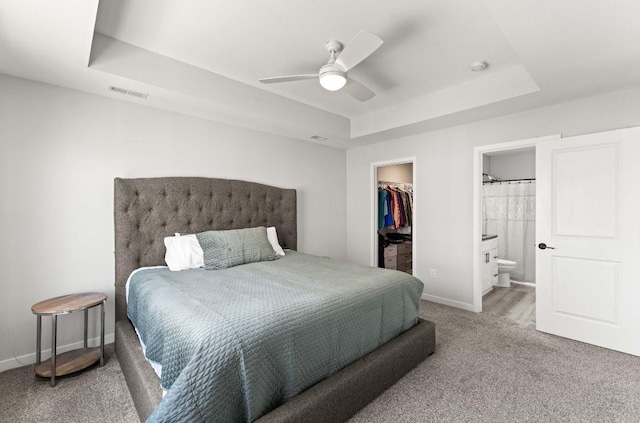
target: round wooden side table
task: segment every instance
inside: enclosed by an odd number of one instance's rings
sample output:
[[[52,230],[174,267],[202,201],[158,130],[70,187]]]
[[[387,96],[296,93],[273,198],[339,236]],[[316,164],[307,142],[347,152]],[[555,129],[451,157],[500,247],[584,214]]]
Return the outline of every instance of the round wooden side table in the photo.
[[[107,297],[105,293],[90,292],[61,296],[45,300],[32,306],[31,310],[37,317],[37,335],[36,366],[35,371],[38,376],[52,378],[50,383],[52,387],[56,384],[55,378],[85,369],[100,360],[100,366],[104,365],[104,307]],[[57,316],[84,310],[84,348],[66,352],[57,356],[56,352],[57,334]],[[99,305],[101,307],[100,312],[101,328],[100,347],[88,348],[88,310]],[[50,315],[52,319],[51,352],[51,358],[41,363],[41,319],[43,315]]]

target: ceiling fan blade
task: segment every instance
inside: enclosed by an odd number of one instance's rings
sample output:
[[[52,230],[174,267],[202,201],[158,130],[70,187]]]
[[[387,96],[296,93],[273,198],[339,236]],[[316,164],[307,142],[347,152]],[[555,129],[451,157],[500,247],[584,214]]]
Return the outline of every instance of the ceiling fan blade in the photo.
[[[275,83],[289,82],[294,81],[312,79],[318,79],[318,74],[303,74],[299,75],[295,75],[276,77],[267,78],[263,78],[259,79],[259,81],[266,84]]]
[[[354,67],[370,55],[383,44],[383,40],[377,36],[366,31],[362,30],[350,41],[339,55],[335,62],[346,71],[348,71]]]
[[[368,88],[362,84],[350,78],[349,77],[344,89],[346,92],[356,99],[362,102],[369,100],[375,96],[375,93]]]

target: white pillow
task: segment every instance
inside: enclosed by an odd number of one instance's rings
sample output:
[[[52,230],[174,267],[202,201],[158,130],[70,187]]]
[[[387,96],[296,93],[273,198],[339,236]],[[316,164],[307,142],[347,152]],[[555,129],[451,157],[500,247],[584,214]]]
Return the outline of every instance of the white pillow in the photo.
[[[166,251],[165,260],[170,270],[177,271],[195,268],[204,267],[203,251],[197,239],[195,234],[191,235],[184,235],[176,234],[176,236],[164,238],[164,243],[166,247]]]
[[[277,255],[281,256],[285,256],[285,254],[282,248],[279,244],[276,229],[275,227],[268,227],[267,230],[267,236],[270,243]]]

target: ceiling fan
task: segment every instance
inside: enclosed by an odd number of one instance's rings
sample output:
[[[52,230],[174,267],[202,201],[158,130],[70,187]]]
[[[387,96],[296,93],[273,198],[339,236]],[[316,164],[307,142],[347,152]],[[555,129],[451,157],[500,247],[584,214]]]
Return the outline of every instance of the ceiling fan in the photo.
[[[348,77],[347,72],[357,65],[369,56],[383,44],[383,40],[367,31],[361,30],[344,48],[341,42],[334,40],[326,41],[326,48],[330,54],[330,60],[321,68],[317,74],[305,74],[265,78],[260,79],[260,82],[267,84],[312,79],[318,78],[322,87],[330,91],[336,91],[344,88],[348,94],[360,101],[366,101],[374,97],[375,93],[360,83]]]

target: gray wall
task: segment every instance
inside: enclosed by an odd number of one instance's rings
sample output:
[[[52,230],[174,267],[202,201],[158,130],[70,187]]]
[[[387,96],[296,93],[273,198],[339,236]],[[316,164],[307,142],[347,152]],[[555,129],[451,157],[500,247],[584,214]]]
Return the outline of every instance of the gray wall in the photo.
[[[485,154],[483,156],[483,167],[482,169],[483,173],[491,175],[491,158],[489,155]]]
[[[502,154],[489,156],[490,162],[490,174],[497,177],[502,180],[523,179],[535,179],[535,151],[525,151],[525,152],[506,154]]]
[[[198,176],[242,179],[298,190],[298,246],[300,251],[345,259],[345,151],[275,136],[84,93],[0,75],[0,231],[2,235],[0,277],[0,370],[15,366],[14,351],[24,363],[34,359],[36,318],[29,309],[33,304],[49,297],[85,291],[100,291],[109,294],[107,308],[107,339],[112,339],[113,329],[114,238],[113,229],[113,177]],[[59,318],[59,347],[82,340],[81,313]],[[46,318],[43,343],[48,350],[50,326]],[[90,336],[96,336],[97,327],[93,324]]]
[[[413,163],[406,163],[404,164],[393,165],[387,166],[382,166],[377,168],[377,176],[379,181],[393,182],[408,183],[413,183]]]
[[[299,189],[299,250],[369,264],[373,205],[371,163],[416,157],[414,246],[416,251],[413,273],[425,282],[428,298],[469,309],[472,302],[472,215],[473,147],[558,133],[567,136],[640,125],[640,88],[451,128],[344,151],[275,136],[10,77],[0,76],[0,231],[3,237],[0,249],[3,264],[0,270],[0,369],[15,366],[13,351],[25,361],[32,360],[35,349],[35,318],[30,311],[31,304],[48,297],[90,290],[108,292],[107,335],[113,334],[113,177],[184,175],[235,178]],[[67,345],[81,340],[81,315],[60,317],[59,345]],[[430,267],[437,269],[437,279],[428,277]]]
[[[415,258],[413,265],[414,274],[425,283],[425,292],[428,298],[471,310],[473,300],[472,207],[473,185],[473,147],[561,133],[564,137],[640,125],[640,89],[632,89],[489,120],[469,124],[372,145],[347,150],[347,248],[349,260],[364,264],[370,264],[372,231],[376,228],[372,220],[371,163],[415,156],[416,176],[414,182],[415,202],[413,235]],[[437,269],[437,278],[429,278],[429,268]]]

